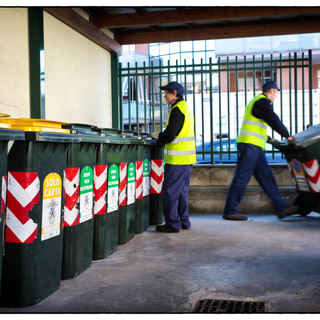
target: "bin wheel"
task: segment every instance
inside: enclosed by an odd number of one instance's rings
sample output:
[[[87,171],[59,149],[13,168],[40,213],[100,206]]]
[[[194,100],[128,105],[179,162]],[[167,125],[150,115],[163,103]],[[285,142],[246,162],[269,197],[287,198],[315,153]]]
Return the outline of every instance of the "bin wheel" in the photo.
[[[299,208],[299,214],[302,216],[306,216],[313,211],[303,205],[301,202],[302,202],[300,197],[301,196],[297,195],[294,201],[294,205],[297,205]]]
[[[302,216],[306,216],[313,211],[309,210],[311,209],[303,208],[299,207],[299,214]]]

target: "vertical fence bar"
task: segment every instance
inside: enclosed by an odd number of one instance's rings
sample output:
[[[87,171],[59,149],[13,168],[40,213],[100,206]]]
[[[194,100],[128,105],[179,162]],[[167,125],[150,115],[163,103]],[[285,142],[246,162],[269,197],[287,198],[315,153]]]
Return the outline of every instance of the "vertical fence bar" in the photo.
[[[313,90],[312,72],[312,50],[308,50],[308,54],[309,62],[308,60],[309,74],[309,110],[310,124],[312,127],[313,123],[313,113],[312,109],[313,105],[312,88]]]
[[[305,61],[304,52],[302,52],[302,63],[301,74],[301,78],[302,84],[301,82],[302,104],[303,120],[302,127],[303,125],[302,130],[304,130],[306,129],[305,120],[306,120],[305,117],[305,87],[304,83],[305,79]]]
[[[195,137],[197,136],[196,133],[197,135],[196,124],[197,116],[195,110],[195,93],[196,95],[195,90],[195,70],[194,57],[192,60],[192,72],[193,70],[192,74],[193,90],[192,89],[193,97],[193,107],[194,123],[194,127]]]
[[[291,53],[289,53],[289,103],[290,113],[289,111],[290,117],[289,116],[290,124],[290,132],[295,133],[293,132],[292,117],[292,80],[291,82],[292,78],[291,63]]]
[[[136,61],[135,64],[135,89],[136,107],[136,129],[138,133],[140,131],[139,127],[139,99],[138,92],[139,82],[138,69],[138,65]]]
[[[119,73],[118,77],[119,81],[118,91],[119,93],[119,97],[117,97],[119,102],[119,119],[113,123],[113,128],[119,128],[116,126],[116,122],[119,123],[120,121],[120,127],[123,131],[123,98],[122,81],[122,63],[119,63],[118,66]],[[116,108],[113,108],[113,113],[115,109]]]
[[[252,63],[253,63],[252,71],[253,75],[252,74],[253,80],[253,96],[257,95],[256,94],[256,84],[255,86],[256,78],[256,68],[255,55],[253,55],[253,59]]]
[[[228,118],[227,116],[228,122],[227,120],[228,133],[230,132],[230,80],[229,57],[227,57],[227,110]],[[228,153],[228,159],[230,159],[230,135],[228,134]]]
[[[146,95],[147,88],[146,85],[146,64],[144,60],[143,65],[143,82],[144,94],[143,98],[144,102],[144,128],[145,126],[144,132],[147,132],[147,113],[146,100],[147,102]]]
[[[238,109],[239,103],[239,99],[238,76],[238,56],[235,57],[236,69],[235,73],[236,85],[236,131],[237,135],[239,131],[239,107]]]
[[[202,160],[204,160],[204,126],[204,97],[203,90],[204,92],[203,81],[203,60],[201,57],[201,108],[202,120],[201,118],[202,124],[202,137],[201,141],[202,151]]]
[[[297,54],[295,51],[294,56],[294,98],[295,116],[295,132],[296,134],[299,130],[298,129],[298,94],[297,89],[298,91],[297,78],[298,73],[297,58]]]
[[[209,65],[210,83],[209,87],[210,103],[210,142],[211,140],[210,149],[211,159],[211,163],[212,165],[214,161],[213,152],[213,140],[214,142],[213,133],[213,115],[212,90],[213,86],[212,75],[213,75],[212,68],[212,59],[210,56],[209,61]]]
[[[155,127],[155,95],[154,91],[155,85],[154,66],[153,62],[152,60],[150,64],[151,66],[151,103],[152,107],[151,112],[152,125],[151,132],[154,132],[156,128]],[[159,99],[161,98],[161,94],[160,93]]]
[[[159,124],[160,128],[160,132],[162,132],[162,104],[162,92],[160,89],[160,107],[159,105],[160,112],[159,119],[160,123]],[[160,59],[159,64],[160,74],[159,76],[160,86],[164,85],[162,83],[162,71],[161,73],[162,67],[162,63]]]
[[[280,80],[280,89],[284,88],[283,87],[283,74],[282,69],[283,71],[282,64],[282,55],[281,52],[279,57],[280,59],[279,63],[280,69],[280,76],[279,74]],[[280,118],[283,122],[283,91],[281,91],[280,94]]]
[[[130,72],[129,70],[130,66],[129,61],[127,65],[128,71],[127,70],[128,84],[128,127],[130,131],[131,129],[131,101],[132,91],[130,77]]]
[[[245,102],[245,107],[247,104],[247,65],[246,56],[244,56],[244,86]]]
[[[221,161],[222,157],[222,153],[221,155],[222,145],[222,137],[221,132],[222,134],[221,114],[222,113],[221,110],[222,106],[221,99],[221,61],[219,56],[218,61],[218,82],[219,100],[219,136],[220,154],[219,156]]]

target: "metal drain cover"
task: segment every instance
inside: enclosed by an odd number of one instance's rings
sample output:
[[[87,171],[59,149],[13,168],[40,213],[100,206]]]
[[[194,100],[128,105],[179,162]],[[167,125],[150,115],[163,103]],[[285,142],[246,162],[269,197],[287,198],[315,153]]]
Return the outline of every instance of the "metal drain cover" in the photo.
[[[199,300],[194,308],[192,312],[195,313],[262,313],[267,312],[266,302],[260,301],[243,301],[227,300],[223,300],[206,299],[202,300]]]

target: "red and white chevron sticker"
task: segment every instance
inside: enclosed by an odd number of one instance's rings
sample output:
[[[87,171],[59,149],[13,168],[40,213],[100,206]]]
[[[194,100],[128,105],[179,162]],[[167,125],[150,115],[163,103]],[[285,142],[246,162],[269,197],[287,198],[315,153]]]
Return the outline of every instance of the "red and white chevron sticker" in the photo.
[[[79,203],[80,189],[80,167],[70,168],[65,169],[64,174],[64,192],[65,196],[64,215],[64,221],[66,226],[73,226],[79,224],[79,206],[76,205]]]
[[[122,206],[126,205],[127,203],[127,197],[126,193],[127,183],[127,163],[121,163],[120,166],[120,182],[119,186],[120,190],[119,205]]]
[[[319,193],[320,191],[320,171],[319,164],[317,159],[316,159],[306,162],[303,163],[303,166],[306,176],[309,186],[312,192],[317,193]]]
[[[136,199],[142,199],[143,197],[143,161],[136,161]]]
[[[97,215],[101,215],[106,214],[106,203],[107,181],[107,165],[97,165],[95,166],[94,167],[94,193],[95,199],[93,212]]]
[[[29,217],[28,212],[32,210],[34,204],[38,203],[40,199],[40,181],[37,172],[8,172],[7,208],[6,221],[6,230],[5,241],[15,243],[33,243],[37,236],[38,225]]]
[[[163,160],[151,160],[151,174],[150,189],[150,193],[155,194],[161,194],[162,192],[162,186],[164,174],[163,165]]]
[[[1,213],[5,212],[6,205],[7,189],[7,176],[3,176],[2,179],[2,184],[1,201]]]

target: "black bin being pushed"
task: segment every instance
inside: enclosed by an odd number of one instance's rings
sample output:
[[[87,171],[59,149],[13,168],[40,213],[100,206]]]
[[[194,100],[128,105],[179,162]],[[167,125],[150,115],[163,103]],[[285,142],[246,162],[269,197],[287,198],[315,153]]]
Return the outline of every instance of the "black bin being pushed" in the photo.
[[[76,123],[63,126],[79,137],[80,144],[73,144],[68,153],[67,164],[67,168],[65,172],[65,182],[66,202],[64,212],[65,219],[63,248],[62,271],[62,279],[69,279],[75,277],[83,272],[91,266],[93,257],[93,240],[94,224],[93,215],[94,193],[94,167],[97,163],[98,152],[105,140],[105,136],[93,131],[93,126],[85,124],[77,124]]]
[[[164,176],[164,149],[156,140],[152,140],[153,145],[151,147],[151,162],[150,185],[150,201],[149,224],[154,225],[162,224],[164,220],[163,212],[162,193],[162,187]]]
[[[12,127],[25,130],[25,141],[14,141],[8,155],[8,173],[7,212],[5,234],[5,253],[3,261],[1,305],[19,307],[35,304],[44,299],[60,287],[61,274],[63,233],[61,229],[63,222],[62,209],[64,204],[63,193],[63,173],[66,166],[66,157],[68,148],[72,143],[77,141],[77,137],[69,134],[69,130],[61,130],[61,123],[51,121],[32,119],[9,119]]]
[[[281,141],[277,147],[282,152],[283,152],[286,158],[290,172],[295,182],[298,194],[295,200],[295,204],[299,206],[300,209],[299,214],[303,215],[307,215],[312,211],[320,212],[320,169],[319,165],[320,161],[320,125],[315,125],[302,132],[293,135],[295,142],[290,142],[286,140]]]
[[[4,243],[3,244],[4,236],[3,232],[4,230],[4,226],[6,207],[7,183],[7,158],[8,144],[10,140],[24,140],[25,136],[24,131],[20,130],[9,129],[11,128],[10,124],[0,123],[0,189],[1,193],[0,220],[0,288],[1,286],[2,262]]]

